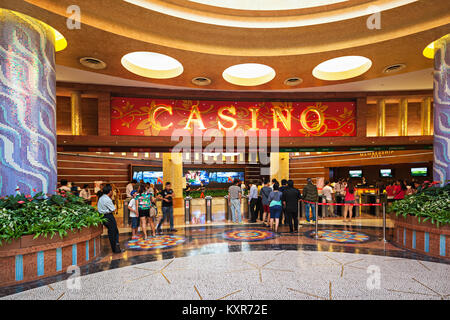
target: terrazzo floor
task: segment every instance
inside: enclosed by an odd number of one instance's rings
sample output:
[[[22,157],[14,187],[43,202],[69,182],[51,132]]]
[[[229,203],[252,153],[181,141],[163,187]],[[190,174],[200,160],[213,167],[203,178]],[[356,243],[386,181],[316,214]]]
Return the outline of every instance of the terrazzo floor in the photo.
[[[450,298],[450,265],[432,262],[365,254],[357,254],[337,252],[269,250],[265,251],[249,251],[189,256],[142,263],[86,275],[76,279],[72,278],[1,298],[11,300],[71,299],[75,300],[94,299],[119,300],[123,299],[142,300],[175,299],[198,300],[235,299],[256,300],[262,299],[288,300],[309,299],[331,300],[362,299],[368,300],[377,299],[434,299],[441,300]]]
[[[402,249],[382,240],[382,220],[366,217],[343,223],[341,218],[319,219],[318,232],[325,235],[322,239],[314,239],[315,225],[307,223],[301,219],[298,233],[289,233],[289,226],[280,226],[279,233],[272,233],[260,223],[235,224],[226,222],[177,226],[178,232],[170,232],[146,242],[132,240],[129,227],[120,226],[121,247],[128,250],[119,254],[112,254],[105,231],[102,240],[102,255],[92,263],[81,267],[77,276],[66,273],[14,286],[0,287],[0,298],[5,300],[66,299],[188,299],[352,299],[450,299],[450,260],[433,258]],[[391,222],[387,220],[387,239],[391,237]]]

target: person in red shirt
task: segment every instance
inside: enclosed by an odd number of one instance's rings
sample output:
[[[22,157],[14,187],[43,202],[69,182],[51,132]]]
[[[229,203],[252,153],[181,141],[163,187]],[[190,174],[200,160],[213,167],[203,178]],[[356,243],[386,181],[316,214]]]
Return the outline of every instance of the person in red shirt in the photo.
[[[392,200],[394,197],[394,187],[392,182],[388,182],[390,183],[386,186],[386,192],[387,198],[388,200]]]
[[[401,181],[397,181],[397,184],[395,189],[394,190],[394,200],[399,200],[404,199],[406,190],[407,189],[405,183]]]
[[[349,214],[349,221],[351,222],[353,211],[353,207],[355,203],[355,190],[354,185],[352,181],[349,181],[346,187],[344,192],[345,196],[344,201],[345,202],[344,211],[343,215],[344,219],[343,221],[346,222],[347,220],[347,211]]]

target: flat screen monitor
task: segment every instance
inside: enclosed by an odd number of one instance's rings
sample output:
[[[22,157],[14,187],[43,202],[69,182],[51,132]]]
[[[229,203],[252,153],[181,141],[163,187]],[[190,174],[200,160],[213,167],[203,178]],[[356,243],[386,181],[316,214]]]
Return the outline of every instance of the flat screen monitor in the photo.
[[[185,172],[186,183],[192,185],[200,185],[202,181],[204,185],[209,184],[210,180],[209,176],[207,171],[201,170],[189,170]]]
[[[426,177],[428,174],[428,168],[426,167],[422,167],[418,168],[411,168],[411,176],[416,177]]]
[[[362,170],[349,170],[349,176],[352,178],[361,178],[362,176]]]
[[[163,172],[161,171],[145,171],[135,170],[137,171],[133,171],[133,179],[139,182],[139,181],[143,180],[146,183],[150,183],[155,185],[159,184],[163,184]]]
[[[240,182],[244,181],[244,172],[230,171],[226,172],[210,172],[210,180],[215,182],[216,183],[221,183],[228,184],[233,183],[234,179],[238,179]]]
[[[383,177],[393,177],[392,169],[380,169],[380,176]]]

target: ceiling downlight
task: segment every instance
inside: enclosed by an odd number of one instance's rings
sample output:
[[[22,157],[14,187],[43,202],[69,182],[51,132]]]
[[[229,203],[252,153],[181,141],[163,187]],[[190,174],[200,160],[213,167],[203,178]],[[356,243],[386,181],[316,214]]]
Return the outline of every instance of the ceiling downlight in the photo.
[[[121,61],[124,68],[133,73],[146,78],[163,79],[167,79],[176,77],[183,73],[184,69],[181,63],[177,60],[169,56],[160,53],[139,51],[127,54],[123,57]]]

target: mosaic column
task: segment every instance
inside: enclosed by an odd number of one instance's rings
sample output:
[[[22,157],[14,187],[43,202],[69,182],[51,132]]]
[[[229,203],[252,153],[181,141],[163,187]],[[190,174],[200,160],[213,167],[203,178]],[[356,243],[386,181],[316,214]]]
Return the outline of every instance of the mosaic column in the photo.
[[[51,192],[55,189],[57,181],[56,150],[56,119],[55,36],[51,28],[30,17],[10,10],[0,9],[0,196],[15,194],[17,187],[24,194],[30,194],[33,189],[47,193]]]
[[[440,181],[443,183],[448,183],[450,179],[450,37],[448,36],[438,41],[436,45],[437,49],[435,54],[434,89],[434,160],[433,177],[435,181]]]

